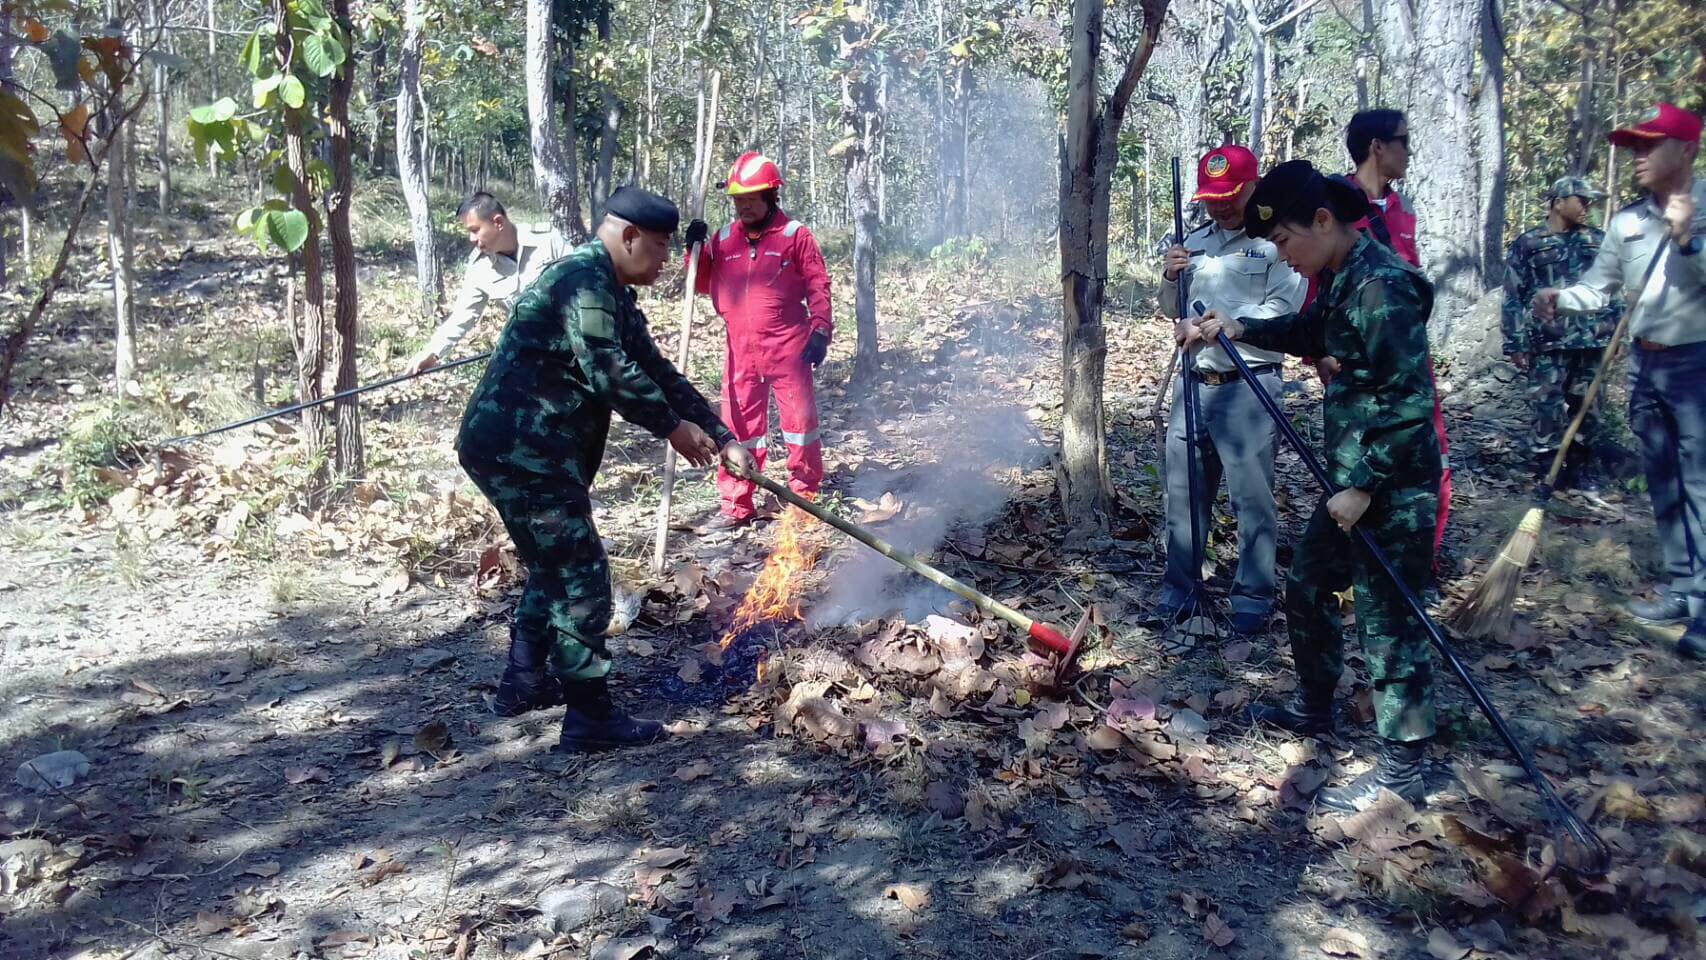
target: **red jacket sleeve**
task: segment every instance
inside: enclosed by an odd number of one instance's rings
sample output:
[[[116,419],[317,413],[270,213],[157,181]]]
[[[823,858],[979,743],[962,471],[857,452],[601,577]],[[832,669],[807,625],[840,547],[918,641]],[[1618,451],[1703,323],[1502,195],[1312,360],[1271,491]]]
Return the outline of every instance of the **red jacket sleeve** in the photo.
[[[808,229],[802,226],[795,236],[795,259],[806,285],[806,302],[809,321],[814,333],[820,329],[833,335],[833,325],[831,313],[831,283],[823,256],[814,238]]]
[[[712,261],[711,250],[716,236],[713,232],[700,247],[698,267],[695,277],[695,292],[702,295],[709,295],[711,291],[710,282],[710,275],[712,268]],[[683,265],[685,270],[692,255],[692,251],[690,247],[683,255]]]

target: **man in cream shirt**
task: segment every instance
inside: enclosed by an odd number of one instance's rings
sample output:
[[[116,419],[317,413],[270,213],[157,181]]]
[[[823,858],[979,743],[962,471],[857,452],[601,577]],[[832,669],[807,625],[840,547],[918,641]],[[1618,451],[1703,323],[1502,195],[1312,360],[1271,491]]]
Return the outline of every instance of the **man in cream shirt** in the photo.
[[[545,265],[566,255],[573,248],[547,224],[520,226],[509,219],[501,203],[488,192],[475,192],[458,207],[457,219],[467,231],[474,250],[467,263],[463,283],[448,317],[434,331],[424,349],[410,360],[408,370],[418,373],[436,366],[475,325],[488,302],[506,305],[533,283]]]
[[[1218,345],[1194,350],[1188,355],[1199,379],[1199,506],[1205,549],[1213,503],[1224,476],[1237,522],[1238,566],[1230,599],[1232,628],[1241,635],[1264,632],[1274,600],[1277,520],[1273,489],[1274,425]],[[1258,159],[1244,147],[1228,145],[1207,153],[1200,161],[1195,199],[1204,201],[1210,219],[1167,253],[1159,306],[1168,318],[1179,317],[1179,275],[1188,270],[1187,313],[1194,320],[1211,309],[1229,317],[1271,317],[1299,311],[1306,293],[1306,282],[1279,258],[1272,242],[1250,238],[1244,231],[1244,209],[1258,177]],[[1151,622],[1175,622],[1192,599],[1203,557],[1193,555],[1182,376],[1174,382],[1166,458],[1167,569],[1159,603],[1150,616]],[[1278,398],[1282,355],[1241,345],[1238,350],[1269,393]]]
[[[1641,447],[1666,573],[1655,600],[1633,602],[1628,607],[1636,619],[1653,625],[1688,623],[1678,652],[1693,659],[1706,659],[1706,181],[1694,173],[1702,130],[1700,117],[1663,102],[1650,109],[1635,125],[1614,131],[1607,139],[1633,152],[1636,180],[1647,193],[1612,216],[1594,263],[1577,283],[1563,289],[1545,289],[1536,294],[1532,308],[1538,320],[1549,320],[1555,312],[1597,312],[1621,292],[1631,312],[1629,424]],[[1647,266],[1656,257],[1662,257],[1643,287]]]

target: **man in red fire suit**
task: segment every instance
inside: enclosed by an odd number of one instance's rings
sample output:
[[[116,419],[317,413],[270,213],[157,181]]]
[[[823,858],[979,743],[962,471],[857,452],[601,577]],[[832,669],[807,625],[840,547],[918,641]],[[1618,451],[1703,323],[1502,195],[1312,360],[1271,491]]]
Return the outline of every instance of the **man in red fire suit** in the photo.
[[[783,182],[776,164],[757,152],[747,152],[737,159],[724,186],[732,201],[736,218],[711,236],[705,221],[695,220],[685,233],[689,251],[701,241],[696,290],[711,297],[713,306],[726,325],[727,341],[722,390],[722,418],[763,469],[767,451],[769,397],[774,395],[787,456],[790,489],[814,498],[824,475],[813,370],[824,361],[832,336],[830,282],[821,252],[810,231],[782,211],[777,200]],[[718,468],[720,515],[711,525],[735,528],[753,520],[755,484]]]

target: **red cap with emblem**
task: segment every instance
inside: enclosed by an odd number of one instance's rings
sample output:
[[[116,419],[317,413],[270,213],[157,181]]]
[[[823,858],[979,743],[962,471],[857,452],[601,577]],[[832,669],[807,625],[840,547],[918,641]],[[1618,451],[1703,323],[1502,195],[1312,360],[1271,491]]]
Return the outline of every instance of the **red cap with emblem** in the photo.
[[[1199,160],[1197,191],[1193,196],[1192,200],[1216,200],[1233,198],[1244,185],[1259,179],[1257,158],[1243,146],[1227,145],[1210,152]]]
[[[1659,103],[1644,113],[1635,125],[1618,129],[1608,135],[1608,140],[1616,146],[1629,147],[1668,138],[1691,142],[1699,142],[1702,131],[1702,119],[1694,114],[1668,103]]]

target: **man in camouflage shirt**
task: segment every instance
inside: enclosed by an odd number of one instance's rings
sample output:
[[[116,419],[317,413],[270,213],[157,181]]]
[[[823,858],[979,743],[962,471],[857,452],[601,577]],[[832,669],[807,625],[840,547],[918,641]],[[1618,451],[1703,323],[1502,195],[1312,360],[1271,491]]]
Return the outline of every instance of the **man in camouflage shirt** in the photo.
[[[613,412],[669,442],[692,465],[703,467],[715,462],[719,448],[730,469],[749,470],[756,465],[699,392],[657,351],[631,287],[656,281],[679,219],[673,203],[627,186],[612,195],[595,239],[545,268],[536,282],[518,297],[491,360],[466,409],[457,442],[461,463],[501,516],[529,576],[515,613],[508,664],[495,699],[494,709],[505,716],[566,702],[560,748],[582,750],[650,742],[662,735],[659,723],[630,717],[612,707],[605,680],[611,663],[604,637],[612,614],[608,563],[592,515],[590,489],[601,462]]]
[[[1549,322],[1539,322],[1532,313],[1532,299],[1540,289],[1569,287],[1584,274],[1597,255],[1605,234],[1588,223],[1589,205],[1607,196],[1583,178],[1565,177],[1556,180],[1548,194],[1547,221],[1515,239],[1507,255],[1502,316],[1505,355],[1514,366],[1530,375],[1534,428],[1532,452],[1542,473],[1548,470],[1568,424],[1580,408],[1622,310],[1620,299],[1595,312],[1557,315]],[[1598,412],[1590,409],[1571,445],[1560,485],[1589,491],[1598,488],[1593,468]]]
[[[1434,300],[1433,288],[1417,269],[1353,226],[1367,208],[1353,187],[1325,178],[1305,160],[1280,164],[1257,184],[1245,218],[1248,233],[1272,240],[1284,261],[1306,277],[1332,273],[1304,313],[1234,321],[1211,312],[1185,340],[1211,340],[1217,332],[1254,347],[1302,356],[1335,356],[1341,369],[1324,385],[1324,465],[1337,491],[1316,510],[1293,551],[1286,584],[1286,619],[1299,682],[1295,705],[1252,707],[1252,719],[1311,736],[1333,729],[1333,696],[1344,667],[1344,639],[1337,595],[1354,586],[1355,618],[1370,683],[1381,752],[1375,769],[1343,788],[1322,790],[1316,804],[1337,811],[1364,810],[1387,788],[1420,805],[1426,798],[1421,770],[1427,742],[1435,733],[1432,656],[1428,636],[1408,609],[1402,594],[1369,554],[1348,537],[1353,528],[1364,530],[1387,557],[1408,589],[1422,597],[1432,588],[1432,544],[1443,464],[1433,419],[1434,393],[1426,325]]]

